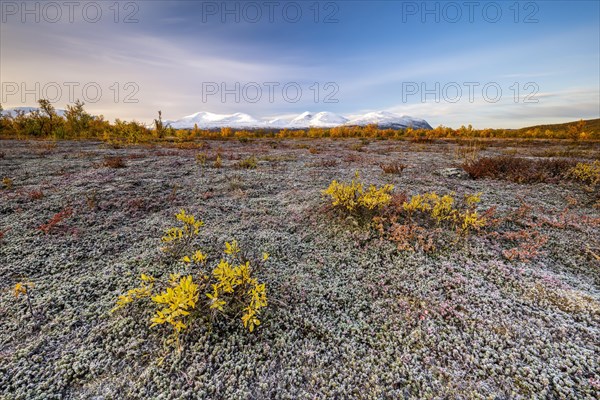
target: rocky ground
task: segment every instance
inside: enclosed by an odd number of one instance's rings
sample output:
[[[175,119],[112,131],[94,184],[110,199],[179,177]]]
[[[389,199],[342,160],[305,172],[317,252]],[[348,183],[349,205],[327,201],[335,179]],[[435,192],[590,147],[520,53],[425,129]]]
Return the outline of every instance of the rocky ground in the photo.
[[[454,142],[416,143],[401,141],[362,141],[350,140],[209,141],[206,149],[142,147],[113,148],[95,142],[60,142],[0,141],[0,178],[12,178],[12,187],[0,191],[0,399],[174,399],[457,398],[529,399],[533,398],[596,399],[600,397],[600,263],[589,250],[600,246],[599,211],[593,208],[587,192],[573,183],[527,185],[493,180],[473,180],[460,174],[439,175],[440,170],[459,166],[465,154]],[[236,238],[242,247],[252,253],[270,252],[271,259],[258,278],[266,282],[270,302],[259,328],[250,334],[238,323],[219,323],[210,330],[196,325],[185,338],[184,352],[170,354],[160,366],[156,360],[165,355],[164,328],[149,328],[148,314],[136,306],[111,314],[117,296],[136,285],[141,272],[165,277],[179,267],[162,256],[160,237],[182,207],[206,222],[195,245],[217,258],[225,242]],[[533,217],[559,219],[566,206],[569,223],[543,226],[548,239],[540,255],[528,262],[507,260],[500,245],[478,234],[442,247],[433,253],[398,251],[395,244],[326,210],[321,192],[333,179],[350,180],[357,169],[366,183],[391,184],[410,195],[427,191],[466,193],[483,192],[481,208],[496,206],[500,213],[516,209],[525,202],[532,207]],[[561,145],[497,143],[479,151],[479,155],[509,154],[538,155]],[[31,317],[25,296],[14,297],[13,286],[23,279],[35,284],[29,294],[35,315]],[[409,165],[401,175],[384,174],[378,164],[396,161]],[[256,169],[236,169],[236,163],[253,154],[259,162]],[[66,209],[66,218],[45,233],[38,228]],[[581,148],[572,153],[581,156],[598,155],[598,147]],[[122,157],[125,168],[111,168],[105,157]],[[215,153],[222,153],[222,168],[213,168]],[[200,152],[209,158],[204,166],[196,160]]]

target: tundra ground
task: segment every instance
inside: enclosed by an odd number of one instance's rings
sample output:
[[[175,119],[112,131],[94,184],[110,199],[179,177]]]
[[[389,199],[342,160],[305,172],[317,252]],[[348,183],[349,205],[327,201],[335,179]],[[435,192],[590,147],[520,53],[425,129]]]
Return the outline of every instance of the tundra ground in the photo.
[[[321,140],[208,141],[203,149],[140,147],[112,148],[98,142],[62,142],[0,141],[0,178],[9,178],[0,194],[0,399],[165,399],[466,398],[535,398],[596,399],[600,397],[600,262],[597,257],[600,244],[599,214],[585,189],[571,182],[522,184],[496,180],[473,180],[463,174],[445,176],[439,171],[460,165],[465,157],[510,154],[542,158],[556,153],[586,160],[599,157],[598,145],[576,145],[566,153],[562,145],[550,142],[494,142],[476,149],[448,142]],[[110,314],[117,296],[136,285],[141,272],[161,277],[177,271],[178,265],[165,259],[160,249],[162,232],[173,224],[173,216],[182,208],[205,221],[195,246],[217,258],[225,242],[235,239],[251,253],[270,252],[271,260],[260,273],[270,300],[259,328],[250,334],[237,322],[191,327],[181,353],[171,352],[163,345],[164,328],[149,328],[148,313],[136,306]],[[547,241],[531,261],[507,260],[500,244],[477,233],[447,243],[433,252],[402,251],[375,231],[330,212],[321,193],[332,180],[351,180],[357,170],[366,183],[393,184],[396,192],[482,193],[481,209],[496,206],[500,214],[527,205],[533,218],[557,222],[540,226]],[[12,294],[15,282],[31,281],[30,298],[35,315],[30,314],[25,297]],[[401,174],[385,174],[379,165],[396,162],[408,165]],[[239,168],[239,161],[255,156],[256,168]],[[221,168],[214,167],[217,152],[221,155]],[[65,219],[48,224],[61,211]]]

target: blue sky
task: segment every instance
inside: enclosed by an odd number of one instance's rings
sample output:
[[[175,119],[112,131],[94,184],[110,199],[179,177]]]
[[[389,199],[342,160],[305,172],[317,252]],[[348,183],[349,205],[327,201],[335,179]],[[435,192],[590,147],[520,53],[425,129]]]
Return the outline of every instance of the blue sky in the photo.
[[[160,108],[166,118],[175,119],[200,111],[220,113],[245,112],[258,118],[296,115],[304,111],[330,111],[349,116],[383,109],[425,119],[435,126],[513,127],[600,117],[600,1],[473,2],[327,1],[268,2],[124,1],[115,6],[113,2],[79,2],[70,10],[60,1],[57,8],[42,2],[1,1],[0,56],[1,101],[4,107],[32,105],[35,97],[51,97],[57,107],[63,107],[72,97],[86,100],[89,111],[114,118],[150,121]]]

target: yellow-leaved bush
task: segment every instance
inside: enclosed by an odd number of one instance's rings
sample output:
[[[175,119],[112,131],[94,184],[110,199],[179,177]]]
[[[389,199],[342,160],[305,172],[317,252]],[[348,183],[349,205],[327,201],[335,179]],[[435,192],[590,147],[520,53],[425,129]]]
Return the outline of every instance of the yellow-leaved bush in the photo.
[[[357,171],[355,177],[349,184],[335,180],[332,181],[328,188],[322,191],[323,195],[330,196],[333,206],[351,214],[364,214],[382,207],[386,205],[390,202],[391,198],[390,194],[394,188],[392,184],[387,184],[378,189],[374,184],[365,189]]]
[[[188,330],[195,320],[203,320],[209,323],[220,317],[231,318],[239,318],[244,327],[251,332],[261,323],[259,318],[263,308],[267,306],[266,285],[256,279],[254,265],[261,267],[269,258],[268,253],[263,253],[260,260],[251,261],[244,255],[237,242],[226,242],[222,257],[211,267],[208,255],[199,250],[182,257],[177,261],[186,272],[182,274],[171,274],[166,282],[149,275],[142,274],[140,278],[140,286],[130,289],[118,298],[113,312],[139,299],[146,299],[154,310],[154,314],[150,319],[151,327],[166,325],[172,329],[172,335],[167,342],[181,349],[180,338],[181,333]],[[202,223],[182,210],[176,217],[185,224],[180,233],[170,230],[166,232],[175,232],[172,237],[177,238],[185,238],[191,233],[196,236]],[[167,243],[173,243],[179,239],[173,239]]]
[[[372,226],[383,236],[396,243],[399,250],[403,251],[407,250],[414,251],[418,249],[428,252],[435,251],[439,244],[448,240],[444,234],[445,228],[450,228],[460,235],[467,236],[473,230],[477,231],[486,226],[489,210],[480,215],[476,208],[481,198],[481,193],[465,195],[462,200],[456,198],[454,193],[441,195],[435,192],[412,195],[409,199],[404,193],[395,194],[390,205],[372,219]]]
[[[570,171],[570,175],[579,181],[591,186],[600,185],[600,160],[596,160],[591,163],[577,163]]]
[[[586,163],[582,162],[578,163],[569,171],[569,175],[577,181],[586,185],[586,189],[590,192],[595,193],[595,198],[596,196],[594,207],[596,208],[600,208],[600,160],[595,160],[595,161]]]
[[[13,292],[16,299],[22,294],[26,299],[27,303],[31,316],[35,316],[32,305],[31,300],[31,289],[36,286],[34,283],[27,281],[19,281],[14,285]]]
[[[176,257],[177,257],[189,247],[193,239],[199,234],[199,230],[203,225],[203,221],[197,221],[193,215],[187,214],[183,209],[176,215],[176,219],[181,223],[182,227],[174,227],[167,229],[161,241],[167,245],[163,247],[163,251]]]
[[[167,323],[173,327],[174,331],[178,333],[187,328],[187,326],[183,321],[184,317],[189,316],[191,310],[195,309],[197,303],[199,298],[198,285],[193,282],[193,277],[189,275],[185,277],[173,276],[169,281],[170,287],[167,287],[165,291],[152,297],[152,301],[158,305],[162,305],[162,309],[156,311],[155,315],[151,320],[152,324],[151,327]]]
[[[407,213],[410,221],[414,214],[418,212],[431,218],[439,225],[445,222],[456,228],[463,233],[467,233],[471,230],[477,230],[485,226],[486,222],[485,218],[480,216],[475,209],[476,205],[481,199],[481,193],[464,195],[462,207],[456,206],[456,202],[452,194],[448,194],[441,196],[434,192],[418,194],[411,197],[411,199],[403,204],[403,208]]]
[[[123,307],[137,299],[149,297],[152,295],[152,291],[154,284],[155,279],[152,277],[141,273],[140,279],[142,282],[140,286],[128,290],[125,295],[120,295],[117,300],[115,308],[111,311],[115,311]]]

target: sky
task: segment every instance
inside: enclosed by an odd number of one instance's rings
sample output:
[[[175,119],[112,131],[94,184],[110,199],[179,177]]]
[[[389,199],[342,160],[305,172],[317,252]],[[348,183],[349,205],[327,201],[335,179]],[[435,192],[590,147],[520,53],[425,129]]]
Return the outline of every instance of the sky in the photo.
[[[90,112],[107,118],[150,122],[161,109],[164,118],[173,120],[201,111],[225,114],[243,112],[258,118],[293,117],[305,111],[328,111],[351,117],[368,112],[384,110],[427,120],[431,125],[456,127],[471,124],[476,128],[511,128],[600,117],[600,2],[596,1],[223,1],[0,1],[0,103],[5,108],[35,105],[37,98],[48,98],[59,109],[79,98]]]

